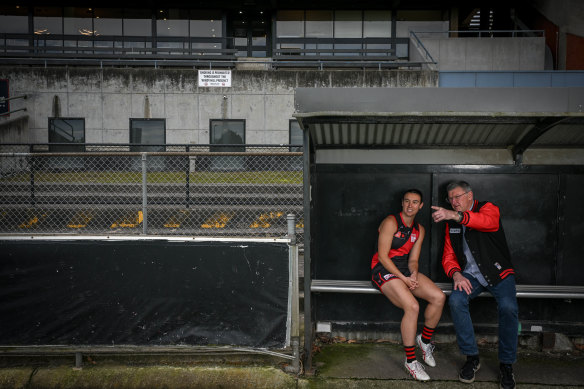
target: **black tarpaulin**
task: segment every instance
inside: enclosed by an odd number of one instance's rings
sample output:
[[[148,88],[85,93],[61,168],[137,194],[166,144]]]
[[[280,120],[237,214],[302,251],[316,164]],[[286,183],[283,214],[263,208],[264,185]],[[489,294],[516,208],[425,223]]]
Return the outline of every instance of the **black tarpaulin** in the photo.
[[[289,269],[287,244],[275,242],[180,242],[161,240],[151,241],[49,240],[0,240],[0,345],[179,345],[233,345],[277,348],[286,346]]]

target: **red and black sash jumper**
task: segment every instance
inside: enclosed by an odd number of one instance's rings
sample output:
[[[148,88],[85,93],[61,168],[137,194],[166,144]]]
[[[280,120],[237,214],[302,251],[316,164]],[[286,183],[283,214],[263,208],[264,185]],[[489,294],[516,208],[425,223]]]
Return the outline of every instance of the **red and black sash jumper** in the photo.
[[[416,221],[409,228],[404,222],[401,213],[390,216],[394,217],[397,223],[397,231],[394,233],[390,250],[388,254],[389,259],[393,261],[396,266],[405,276],[409,276],[410,272],[408,266],[409,254],[415,243],[420,236],[420,230],[419,225]],[[387,281],[394,277],[387,275],[388,271],[379,260],[379,254],[377,251],[372,258],[371,264],[372,274],[373,276],[380,272],[384,274],[379,281],[373,281],[377,284],[383,280]],[[376,285],[377,287],[381,287],[381,285]],[[375,280],[376,276],[372,278]]]

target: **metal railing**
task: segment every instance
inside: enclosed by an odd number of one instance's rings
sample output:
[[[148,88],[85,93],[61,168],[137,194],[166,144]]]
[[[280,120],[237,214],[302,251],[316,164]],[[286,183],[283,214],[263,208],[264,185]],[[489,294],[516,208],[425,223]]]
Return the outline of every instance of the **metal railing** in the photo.
[[[280,237],[287,234],[286,216],[290,214],[295,216],[298,242],[303,243],[303,160],[300,145],[115,145],[69,144],[71,152],[61,152],[66,145],[0,145],[0,232],[15,234],[48,233],[57,234],[126,234],[213,236]],[[60,152],[50,152],[51,146],[58,146]],[[236,147],[242,148],[246,151],[230,151]]]
[[[414,31],[410,31],[410,36],[412,37],[415,44],[422,52],[424,56],[429,62],[429,63],[433,65],[437,64],[437,63],[431,55],[427,49]]]
[[[15,53],[44,55],[49,54],[67,54],[71,55],[88,54],[94,54],[103,56],[112,55],[153,55],[160,54],[183,55],[211,55],[233,57],[236,52],[234,37],[162,37],[140,36],[76,35],[56,34],[0,33],[1,53]]]
[[[241,58],[254,51],[263,52],[265,57],[264,63],[272,67],[358,67],[389,68],[408,67],[419,68],[422,64],[409,62],[409,37],[373,38],[332,38],[274,37],[273,46],[250,46],[254,44],[250,40],[247,46],[237,44],[239,38],[231,37],[175,37],[83,35],[0,33],[0,63],[6,64],[49,65],[142,66],[219,67],[231,68],[242,62]]]
[[[0,38],[0,63],[10,64],[49,65],[62,65],[67,64],[78,65],[121,66],[160,66],[233,67],[237,59],[238,48],[233,37],[163,37],[141,36],[111,36],[101,35],[97,36],[50,34],[31,34],[1,33]]]
[[[480,37],[478,38],[508,37],[514,38],[537,37],[544,37],[544,30],[449,30],[447,31],[415,31],[415,35],[419,37],[446,38],[473,38]]]

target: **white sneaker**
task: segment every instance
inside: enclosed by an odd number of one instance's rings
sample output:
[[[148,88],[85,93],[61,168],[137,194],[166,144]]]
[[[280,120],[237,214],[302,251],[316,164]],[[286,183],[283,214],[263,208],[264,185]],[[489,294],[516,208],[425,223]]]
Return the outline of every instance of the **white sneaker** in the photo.
[[[416,360],[410,363],[408,363],[406,358],[406,360],[404,364],[405,367],[407,372],[415,379],[421,381],[426,381],[430,380],[430,379],[429,375],[425,372],[423,365]]]
[[[417,344],[420,348],[423,354],[423,359],[426,364],[431,367],[435,367],[437,365],[433,356],[434,346],[432,343],[428,344],[425,344],[422,340],[421,335],[416,336],[416,342]]]

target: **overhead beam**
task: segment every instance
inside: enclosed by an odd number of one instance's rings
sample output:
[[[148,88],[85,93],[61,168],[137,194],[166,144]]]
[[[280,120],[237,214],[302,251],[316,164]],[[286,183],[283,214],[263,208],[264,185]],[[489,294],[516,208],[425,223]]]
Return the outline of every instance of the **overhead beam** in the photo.
[[[540,137],[548,131],[563,121],[569,119],[569,117],[547,117],[539,120],[537,124],[523,136],[521,140],[517,144],[512,147],[512,154],[515,165],[522,162],[523,153]]]

